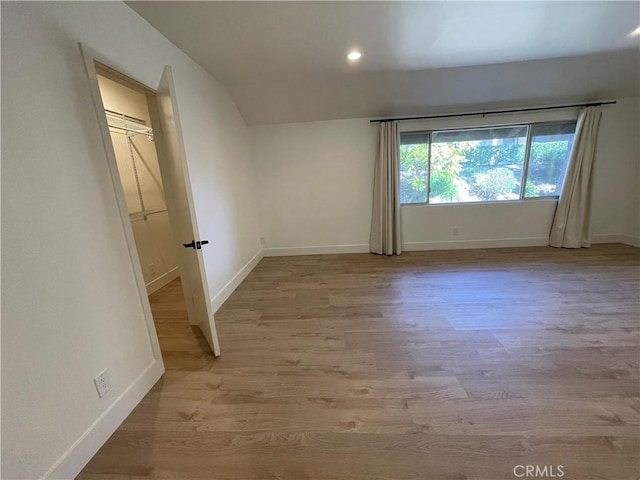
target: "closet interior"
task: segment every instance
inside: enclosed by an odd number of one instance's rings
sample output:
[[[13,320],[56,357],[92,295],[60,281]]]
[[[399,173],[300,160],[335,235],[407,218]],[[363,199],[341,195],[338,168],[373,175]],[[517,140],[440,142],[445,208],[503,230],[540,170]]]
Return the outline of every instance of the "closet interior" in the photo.
[[[105,108],[105,112],[136,245],[148,294],[152,293],[179,276],[175,247],[162,182],[152,128],[145,95],[102,75],[98,75],[98,81]]]

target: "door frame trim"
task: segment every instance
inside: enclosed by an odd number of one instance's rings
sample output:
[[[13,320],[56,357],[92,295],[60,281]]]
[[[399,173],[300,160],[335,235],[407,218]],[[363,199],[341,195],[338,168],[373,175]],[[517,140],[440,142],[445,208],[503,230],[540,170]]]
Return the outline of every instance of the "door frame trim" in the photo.
[[[101,114],[105,109],[98,84],[96,62],[137,86],[136,90],[142,90],[146,96],[153,95],[155,91],[142,83],[128,77],[109,66],[110,61],[81,43],[79,45],[89,82],[89,86],[105,154],[115,198],[117,205],[124,237],[126,241],[130,261],[136,284],[138,294],[142,308],[149,340],[154,359],[162,364],[162,372],[165,370],[154,321],[151,310],[141,265],[130,221],[123,188],[109,131],[106,116]]]

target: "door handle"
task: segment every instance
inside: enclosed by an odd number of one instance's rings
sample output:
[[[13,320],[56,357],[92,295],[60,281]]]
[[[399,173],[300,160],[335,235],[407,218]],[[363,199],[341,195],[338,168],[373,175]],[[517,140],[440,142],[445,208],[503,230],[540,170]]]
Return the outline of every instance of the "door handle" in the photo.
[[[187,243],[183,244],[184,248],[202,249],[202,245],[206,245],[210,242],[207,240],[197,241],[193,240],[189,243]]]

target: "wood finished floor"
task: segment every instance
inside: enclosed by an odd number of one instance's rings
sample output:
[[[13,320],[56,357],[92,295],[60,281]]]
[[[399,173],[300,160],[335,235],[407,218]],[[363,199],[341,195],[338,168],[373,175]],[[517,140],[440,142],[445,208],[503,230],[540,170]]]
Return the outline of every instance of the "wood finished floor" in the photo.
[[[367,254],[264,258],[216,315],[222,354],[217,360],[205,351],[204,339],[187,324],[179,282],[172,283],[151,298],[167,372],[164,376],[80,474],[79,479],[350,479],[374,480],[443,479],[515,479],[513,467],[523,465],[563,466],[564,479],[637,479],[639,475],[640,359],[640,250],[622,245],[597,245],[585,251],[533,248],[407,253],[387,259]]]

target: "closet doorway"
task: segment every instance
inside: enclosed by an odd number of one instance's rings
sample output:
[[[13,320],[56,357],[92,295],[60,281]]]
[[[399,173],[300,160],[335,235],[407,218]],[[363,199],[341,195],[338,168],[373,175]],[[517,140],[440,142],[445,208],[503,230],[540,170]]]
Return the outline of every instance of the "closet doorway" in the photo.
[[[138,288],[152,337],[161,329],[154,328],[148,296],[162,289],[175,297],[180,290],[183,294],[189,324],[199,327],[205,341],[201,342],[217,356],[219,348],[209,297],[201,247],[209,243],[198,238],[190,189],[179,129],[179,119],[170,67],[165,68],[157,91],[155,91],[89,58],[84,53],[94,102],[98,114],[110,170],[134,269],[138,282]],[[191,330],[194,336],[199,336],[199,332]]]
[[[99,70],[97,76],[111,139],[140,263],[147,292],[149,296],[179,276],[174,236],[171,228],[159,166],[153,131],[146,102],[145,95],[111,79]]]

